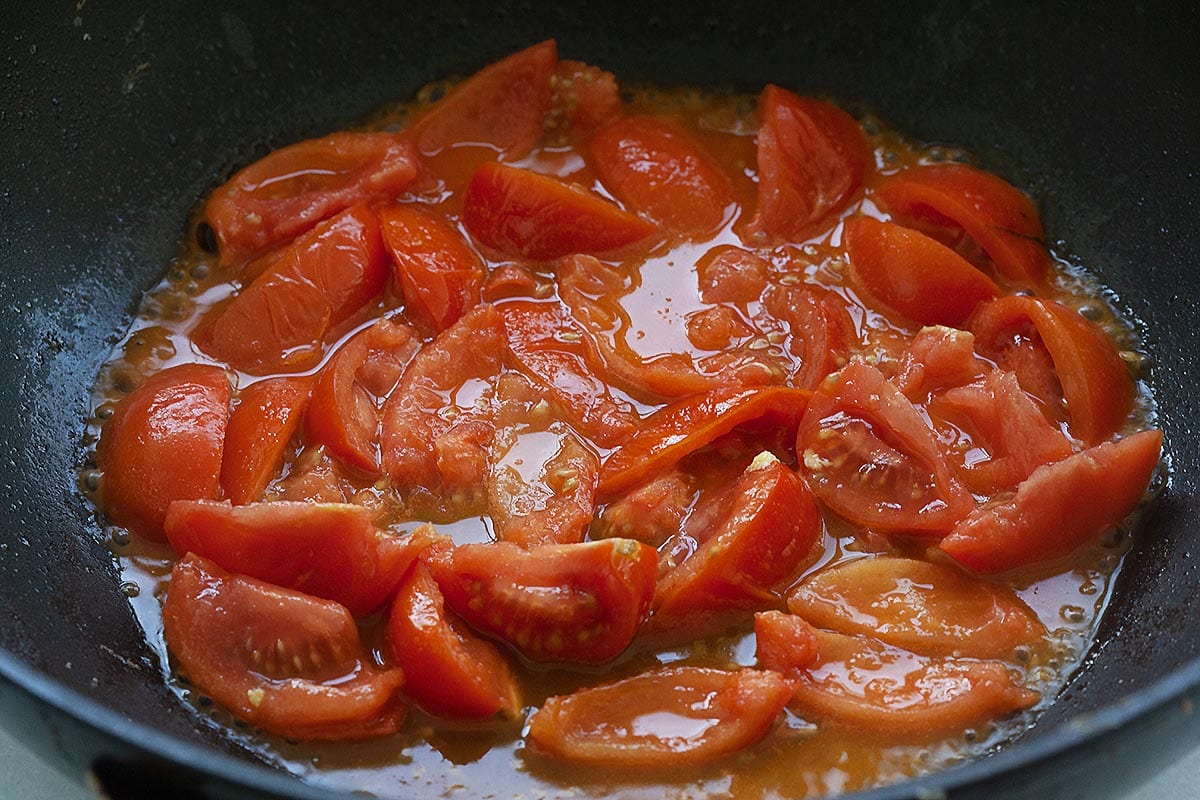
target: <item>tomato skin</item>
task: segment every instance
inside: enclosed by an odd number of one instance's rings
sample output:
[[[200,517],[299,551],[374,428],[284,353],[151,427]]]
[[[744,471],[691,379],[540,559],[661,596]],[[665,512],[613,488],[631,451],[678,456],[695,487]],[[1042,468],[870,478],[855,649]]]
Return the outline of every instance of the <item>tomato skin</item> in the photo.
[[[220,490],[221,462],[232,392],[226,371],[214,366],[187,364],[166,369],[154,375],[118,403],[111,418],[105,423],[96,452],[97,467],[103,472],[100,487],[103,511],[111,522],[152,541],[166,541],[162,525],[170,503],[180,499],[216,499]]]
[[[594,194],[567,185],[553,178],[526,170],[490,162],[480,166],[472,178],[463,200],[463,224],[477,242],[502,254],[538,261],[548,261],[575,253],[605,253],[645,238],[656,232],[655,226]]]
[[[855,216],[844,221],[844,238],[850,261],[848,277],[859,294],[922,325],[942,325],[961,327],[979,304],[998,295],[1000,290],[992,280],[948,247],[917,231],[863,216]]]
[[[271,267],[224,306],[218,315],[197,333],[198,343],[205,352],[242,371],[256,375],[301,371],[316,365],[322,355],[325,337],[381,292],[387,282],[388,260],[374,213],[358,205],[319,225],[293,242]]]
[[[1145,493],[1161,454],[1162,432],[1150,429],[1114,442],[1100,444],[1055,463],[1038,468],[1020,485],[1012,499],[978,509],[954,528],[939,547],[959,563],[976,572],[990,574],[1022,568],[1051,566],[1097,536],[1105,527],[1123,522]]]
[[[318,223],[357,204],[400,194],[418,173],[418,157],[413,147],[404,137],[388,133],[356,133],[344,132],[283,147],[236,173],[226,184],[216,190],[205,206],[205,219],[216,233],[222,266],[245,262],[300,235]]]
[[[236,506],[216,501],[178,501],[171,504],[164,525],[169,542],[180,556],[191,552],[213,561],[224,569],[341,604],[358,616],[372,613],[384,604],[417,554],[434,540],[429,527],[402,539],[376,530],[366,509],[356,505],[280,501]]]
[[[963,164],[944,163],[911,167],[883,180],[875,190],[874,197],[893,217],[893,221],[915,228],[933,228],[947,238],[947,228],[960,229],[986,252],[1001,276],[1018,283],[1033,284],[1043,281],[1050,264],[1050,258],[1043,242],[1043,232],[1035,207],[1025,195],[999,177]]]
[[[163,609],[163,633],[178,668],[199,690],[243,720],[278,735],[301,740],[356,740],[392,734],[400,728],[407,711],[397,695],[404,679],[400,669],[378,670],[366,654],[351,614],[340,605],[228,572],[194,553],[176,563]]]
[[[802,241],[829,227],[834,216],[847,207],[861,187],[870,162],[870,152],[863,134],[856,121],[842,110],[825,102],[800,97],[775,85],[767,85],[759,99],[760,127],[757,138],[758,184],[758,210],[749,230],[762,232],[773,238]]]
[[[727,671],[687,666],[666,668],[567,695],[550,698],[529,721],[528,742],[541,754],[579,764],[607,768],[659,769],[702,765],[749,747],[764,738],[788,701],[790,691],[787,681],[777,673],[750,669]],[[655,730],[655,720],[664,720],[662,730]]]
[[[1133,407],[1135,387],[1114,343],[1098,326],[1061,304],[1033,297],[1007,296],[982,305],[969,322],[969,329],[975,334],[977,351],[1014,371],[1023,388],[1039,397],[1050,411],[1058,406],[1054,384],[1061,385],[1061,398],[1065,399],[1071,433],[1087,444],[1094,445],[1111,437],[1124,423]],[[1044,354],[1048,354],[1054,374],[1046,374]],[[1014,344],[1015,337],[1026,337],[1035,340]],[[1031,347],[1033,352],[1022,352]]]
[[[557,49],[555,40],[547,40],[488,65],[458,85],[405,131],[423,156],[433,156],[461,142],[484,144],[494,148],[504,158],[517,159],[529,152],[542,136],[543,121],[551,102],[551,78],[558,64]]]
[[[598,495],[601,499],[611,498],[646,481],[651,477],[677,463],[685,456],[746,423],[794,429],[805,412],[811,392],[781,387],[746,388],[720,389],[676,402],[654,413],[644,421],[642,429],[609,455],[601,467]]]
[[[612,660],[626,648],[649,612],[657,570],[657,552],[651,547],[626,539],[611,539],[594,542],[526,548],[507,542],[432,549],[425,557],[450,608],[479,631],[506,643],[531,661],[556,663],[599,664]]]
[[[377,399],[388,395],[419,348],[419,341],[414,331],[404,324],[382,319],[355,335],[340,348],[316,376],[310,409],[305,418],[305,434],[310,443],[321,444],[344,463],[365,474],[378,475],[381,469],[377,443],[379,439],[380,415]]]
[[[877,531],[936,537],[946,533],[972,510],[974,502],[950,469],[931,432],[910,402],[874,368],[861,362],[853,362],[829,378],[815,391],[798,429],[796,449],[804,468],[803,472],[814,494],[841,517]]]
[[[733,202],[733,192],[729,179],[700,143],[683,130],[663,119],[649,116],[635,116],[618,119],[596,132],[588,143],[588,161],[602,182],[625,206],[664,227],[689,235],[700,236],[714,232],[722,225]]]
[[[257,382],[239,392],[238,403],[228,418],[221,465],[220,482],[225,497],[236,506],[260,500],[272,477],[282,465],[284,451],[299,427],[311,396],[312,382],[308,377],[278,377]]]
[[[407,693],[429,713],[452,719],[485,719],[500,715],[511,718],[519,714],[521,706],[518,684],[509,663],[495,646],[470,632],[464,624],[444,609],[442,594],[427,567],[418,561],[410,570],[399,588],[390,611],[387,640],[392,661],[404,671]]]
[[[764,451],[715,503],[719,514],[711,530],[697,531],[698,548],[680,564],[669,571],[656,585],[649,629],[694,631],[707,628],[709,623],[728,612],[776,607],[781,604],[780,588],[795,578],[824,528],[813,496],[797,473]]]
[[[866,635],[921,655],[1013,659],[1016,647],[1037,644],[1048,633],[1032,611],[1008,588],[982,582],[951,566],[892,556],[878,556],[859,559],[815,574],[790,593],[786,601],[790,612],[819,627],[848,635]]]
[[[406,205],[391,205],[378,210],[384,241],[391,253],[395,267],[395,278],[404,295],[407,316],[420,327],[436,334],[448,328],[467,311],[479,303],[484,276],[483,264],[461,235],[442,218],[416,206]]]

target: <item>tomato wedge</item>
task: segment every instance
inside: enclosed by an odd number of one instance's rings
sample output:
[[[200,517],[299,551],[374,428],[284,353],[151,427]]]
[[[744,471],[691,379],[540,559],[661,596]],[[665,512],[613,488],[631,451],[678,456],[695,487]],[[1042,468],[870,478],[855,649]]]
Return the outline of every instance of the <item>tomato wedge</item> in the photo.
[[[961,522],[941,543],[942,550],[963,565],[979,573],[997,573],[1024,567],[1052,565],[1092,540],[1108,526],[1120,524],[1144,495],[1160,456],[1163,432],[1149,429],[1117,441],[1098,445],[1058,462],[1037,468],[1018,488],[1012,499],[980,508]]]
[[[226,430],[219,482],[225,495],[235,506],[260,500],[270,481],[282,465],[285,450],[299,426],[308,404],[311,391],[311,380],[306,377],[279,377],[259,381],[240,391],[237,404],[229,418]]]
[[[696,264],[700,298],[706,303],[725,303],[746,304],[759,299],[767,285],[771,266],[766,260],[744,249],[730,245],[721,245],[706,252]]]
[[[775,85],[767,85],[759,99],[760,128],[757,137],[758,211],[750,226],[751,232],[761,232],[770,237],[799,242],[832,226],[833,217],[847,207],[862,185],[871,156],[866,140],[856,121],[842,110],[828,103],[798,96]]]
[[[472,178],[463,200],[463,225],[477,242],[502,254],[539,261],[547,261],[574,253],[605,253],[648,237],[657,230],[653,224],[596,195],[541,174],[488,161],[479,167]]]
[[[323,445],[345,464],[369,475],[379,475],[381,461],[378,449],[381,399],[389,395],[419,348],[420,343],[413,330],[401,323],[382,318],[344,343],[316,377],[310,409],[305,418],[305,433],[310,443]]]
[[[1135,387],[1114,343],[1098,326],[1061,304],[1033,297],[1007,296],[981,306],[968,325],[976,338],[976,348],[982,355],[1015,372],[1022,388],[1038,397],[1052,415],[1066,400],[1066,413],[1072,433],[1087,444],[1097,444],[1109,438],[1123,425],[1133,407]]]
[[[742,425],[753,424],[757,426],[795,429],[809,401],[810,392],[782,387],[720,389],[676,402],[656,412],[646,419],[642,429],[609,455],[602,466],[598,494],[603,499],[611,498],[646,481],[680,461],[684,457]]]
[[[231,300],[196,336],[202,350],[235,368],[254,375],[300,371],[316,366],[322,355],[325,338],[383,290],[387,282],[388,262],[375,216],[366,208],[358,205],[321,224],[292,243],[271,267]]]
[[[974,336],[969,332],[943,326],[930,326],[919,331],[901,355],[895,381],[902,394],[915,403],[925,402],[932,393],[966,384],[984,375],[991,368],[975,354]]]
[[[595,133],[588,143],[588,161],[604,185],[624,206],[669,229],[690,235],[699,236],[713,233],[723,224],[734,201],[730,180],[701,144],[685,131],[664,119],[647,116],[632,116],[618,119]]]
[[[100,485],[101,504],[109,521],[149,540],[165,541],[162,523],[173,500],[218,497],[223,445],[230,412],[231,387],[226,372],[218,367],[189,364],[162,370],[121,400],[104,426],[96,452],[97,467],[103,472]]]
[[[400,194],[418,174],[418,158],[412,145],[400,135],[388,133],[341,133],[301,142],[277,150],[235,174],[226,184],[216,190],[205,206],[205,218],[216,234],[222,265],[242,263],[287,242],[326,219],[357,204]]]
[[[545,121],[546,131],[568,141],[576,140],[585,137],[620,114],[623,106],[615,77],[612,73],[579,61],[561,59],[552,79],[552,96],[549,112]]]
[[[388,621],[388,646],[393,662],[404,671],[407,694],[429,713],[453,719],[485,719],[500,715],[510,718],[517,716],[521,708],[519,686],[509,663],[496,646],[472,633],[459,619],[445,609],[441,592],[426,566],[417,562],[406,576],[395,597]]]
[[[964,235],[985,252],[999,274],[1011,281],[1027,284],[1038,283],[1044,278],[1050,264],[1050,257],[1043,242],[1043,232],[1035,207],[1025,195],[1002,179],[984,171],[960,163],[942,163],[909,168],[883,180],[875,190],[874,198],[898,223],[924,230],[945,243],[962,249]]]
[[[844,634],[872,636],[884,642],[925,656],[964,656],[973,658],[1013,660],[1016,647],[1038,644],[1048,632],[1033,612],[1009,588],[983,582],[953,567],[901,557],[879,556],[863,558],[817,573],[797,587],[787,598],[788,610],[817,626]]]
[[[424,156],[433,156],[461,142],[486,145],[497,150],[502,157],[516,159],[526,154],[542,136],[544,118],[550,106],[552,77],[558,64],[557,50],[555,40],[546,40],[485,67],[454,88],[408,128],[406,132]]]
[[[824,529],[814,498],[798,474],[766,451],[756,458],[736,482],[712,501],[716,510],[712,526],[684,533],[698,544],[694,552],[657,582],[652,607],[653,615],[646,629],[655,631],[684,630],[691,634],[720,624],[720,619],[731,612],[777,607],[781,604],[780,590],[794,580]]]
[[[973,500],[950,469],[931,432],[913,405],[876,369],[862,362],[853,362],[826,380],[814,393],[798,429],[796,449],[812,491],[826,505],[847,520],[879,532],[934,536],[945,534],[973,509]]]
[[[781,336],[793,363],[789,370],[789,385],[808,390],[814,389],[829,374],[845,365],[850,355],[858,345],[859,337],[843,301],[834,293],[814,285],[785,286],[773,285],[765,290],[761,309],[753,320],[768,336],[775,335]]]
[[[425,556],[449,607],[477,629],[504,642],[532,661],[598,664],[612,660],[627,647],[649,611],[657,570],[657,554],[653,548],[628,539],[609,539],[603,541],[524,548],[509,541],[435,549]]]
[[[383,736],[398,731],[407,712],[398,693],[404,681],[401,670],[376,668],[359,638],[353,618],[344,606],[227,572],[212,562],[193,554],[176,563],[163,609],[163,634],[178,668],[199,690],[243,720],[280,736],[302,740],[349,740]]]
[[[675,534],[681,532],[683,522],[691,510],[696,499],[698,490],[692,477],[678,469],[674,468],[654,477],[645,484],[608,503],[603,509],[591,533],[593,537],[606,537],[631,538],[658,548]]]
[[[778,673],[748,669],[729,671],[696,667],[670,667],[550,699],[531,717],[527,739],[539,754],[580,764],[609,768],[657,769],[701,765],[747,748],[764,738],[789,700],[789,683]]]
[[[894,310],[904,317],[924,325],[943,325],[961,327],[979,304],[997,296],[1000,290],[990,278],[948,247],[916,230],[862,216],[854,216],[844,222],[844,239],[849,258],[848,277],[852,286],[872,305]]]
[[[178,501],[170,505],[164,525],[169,542],[179,555],[191,552],[209,559],[227,570],[339,603],[358,616],[374,612],[386,602],[417,554],[435,540],[431,528],[425,527],[406,537],[397,537],[377,531],[366,508],[357,505],[279,501],[238,506],[212,501]]]
[[[446,329],[465,313],[479,303],[484,276],[484,265],[459,232],[441,217],[413,205],[391,205],[378,210],[384,240],[393,258],[396,279],[405,299],[406,313],[415,324],[436,334]]]

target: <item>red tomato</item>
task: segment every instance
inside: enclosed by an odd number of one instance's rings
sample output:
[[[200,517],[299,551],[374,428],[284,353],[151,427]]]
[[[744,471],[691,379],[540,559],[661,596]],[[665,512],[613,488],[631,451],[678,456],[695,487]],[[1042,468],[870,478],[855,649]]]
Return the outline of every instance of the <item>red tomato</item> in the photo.
[[[596,132],[588,144],[588,161],[604,185],[624,206],[669,229],[697,237],[713,233],[723,224],[734,201],[730,180],[701,144],[685,131],[662,119],[645,115],[618,119]]]
[[[178,501],[170,505],[164,525],[169,542],[180,556],[190,552],[209,559],[227,570],[339,603],[356,615],[368,615],[386,602],[417,553],[434,540],[430,527],[402,539],[376,530],[368,511],[361,506],[283,501],[236,506],[212,501]]]
[[[681,630],[694,634],[699,630],[710,632],[730,612],[777,607],[781,602],[779,590],[794,580],[824,529],[815,501],[799,475],[765,452],[729,487],[713,500],[712,524],[687,533],[698,545],[693,553],[658,581],[652,606],[653,615],[648,627],[656,631]]]
[[[463,224],[476,241],[503,254],[538,261],[547,261],[574,253],[599,253],[611,251],[649,236],[657,230],[653,224],[625,211],[597,195],[534,172],[490,162],[480,166],[472,178],[463,200]]]
[[[813,493],[836,513],[850,521],[879,532],[937,536],[947,532],[973,509],[973,500],[952,473],[929,428],[912,404],[874,368],[861,362],[854,362],[825,381],[814,394],[799,426],[796,448]]]
[[[630,538],[658,548],[673,535],[681,531],[683,522],[691,510],[697,496],[697,488],[691,476],[677,469],[670,469],[652,478],[645,484],[608,503],[602,510],[592,531],[592,536]]]
[[[355,622],[344,606],[229,573],[204,558],[191,554],[176,564],[163,609],[163,633],[170,651],[181,672],[205,694],[243,720],[278,735],[301,740],[353,740],[388,735],[399,730],[406,713],[398,692],[404,681],[401,670],[376,668],[361,642]]]
[[[958,524],[939,546],[954,559],[978,573],[996,573],[1018,568],[1050,564],[1073,553],[1112,525],[1121,524],[1145,493],[1160,455],[1163,433],[1149,429],[1115,442],[1098,445],[1058,462],[1037,468],[1018,488],[1012,499],[982,507]]]
[[[418,158],[412,144],[397,134],[344,132],[283,147],[235,174],[226,184],[216,190],[205,206],[205,218],[217,235],[222,265],[245,262],[300,235],[319,222],[357,204],[400,194],[418,173]]]
[[[928,408],[931,415],[951,422],[968,433],[976,449],[969,451],[960,471],[964,481],[974,493],[989,495],[1015,486],[1029,476],[1037,467],[1063,459],[1072,454],[1073,448],[1062,432],[1048,423],[1036,405],[1021,389],[1014,374],[995,369],[978,382],[950,389],[930,401]],[[980,459],[979,449],[986,451],[986,458]]]
[[[902,394],[915,403],[925,401],[931,393],[965,384],[985,374],[991,368],[976,355],[974,347],[974,335],[968,332],[943,326],[930,326],[922,329],[912,338],[900,359],[895,382]]]
[[[118,403],[111,418],[105,423],[96,452],[97,467],[102,471],[100,490],[104,512],[111,522],[140,536],[157,541],[165,541],[162,525],[170,504],[175,500],[214,498],[218,497],[223,445],[230,412],[231,387],[225,370],[212,366],[188,364],[158,372]]]
[[[949,245],[961,245],[964,234],[985,253],[1001,276],[1019,283],[1037,283],[1043,279],[1050,264],[1050,257],[1043,243],[1043,231],[1035,208],[1026,196],[999,177],[963,164],[945,163],[909,168],[884,180],[875,191],[875,199],[898,223],[925,230]]]
[[[613,74],[582,62],[564,59],[559,61],[552,83],[553,90],[550,110],[546,120],[547,132],[558,132],[566,140],[577,139],[588,135],[621,113],[622,105],[617,83]]]
[[[550,698],[530,720],[527,739],[538,753],[563,760],[606,768],[658,769],[704,765],[755,744],[766,736],[788,701],[790,692],[787,681],[777,673],[748,669],[729,671],[686,666],[665,668],[568,695]]]
[[[325,338],[382,291],[387,282],[388,262],[375,216],[366,208],[358,205],[327,221],[293,242],[272,266],[219,311],[219,315],[197,334],[202,350],[244,372],[257,375],[304,370],[316,365],[322,355]]]
[[[794,673],[794,693],[789,707],[804,717],[824,725],[919,740],[957,733],[1036,704],[1039,694],[1018,686],[1001,662],[920,656],[867,637],[850,636],[814,629],[818,644],[818,661],[812,668]]]
[[[851,285],[871,305],[883,305],[922,325],[961,326],[979,304],[998,295],[999,289],[992,280],[948,247],[917,231],[857,215],[845,220],[844,237],[850,261],[848,275]]]
[[[976,336],[976,348],[982,355],[1015,372],[1022,388],[1040,398],[1054,417],[1064,399],[1071,432],[1087,444],[1096,444],[1109,438],[1124,424],[1133,406],[1135,391],[1134,385],[1113,341],[1096,325],[1059,303],[1032,297],[1006,296],[981,306],[968,325]]]
[[[310,443],[321,444],[344,463],[373,476],[380,472],[380,456],[378,452],[380,421],[379,401],[390,393],[419,348],[419,341],[409,326],[382,319],[357,334],[341,347],[318,374],[313,390],[310,409],[305,418],[305,432]]]
[[[745,304],[758,300],[767,285],[771,266],[766,260],[744,249],[730,245],[720,245],[706,252],[696,264],[700,298],[706,303],[726,303]]]
[[[758,188],[758,210],[750,228],[772,237],[799,242],[832,226],[833,217],[847,207],[862,185],[871,156],[866,140],[856,121],[842,110],[822,101],[799,97],[777,86],[768,85],[758,101],[761,124],[757,138]]]
[[[416,563],[403,582],[392,605],[387,629],[389,651],[393,662],[404,671],[407,694],[430,714],[455,719],[484,719],[500,715],[511,718],[520,714],[521,704],[517,681],[508,662],[495,645],[474,635],[457,617],[445,610],[441,592],[424,564]]]
[[[598,664],[612,660],[628,646],[649,611],[657,570],[657,554],[653,548],[631,540],[611,539],[602,541],[526,548],[507,542],[438,548],[426,556],[448,606],[478,630],[503,641],[532,661]]]
[[[406,313],[416,324],[435,333],[445,330],[467,311],[479,303],[484,274],[483,264],[461,235],[444,219],[416,206],[406,205],[393,205],[379,209],[379,214],[384,240],[393,257],[396,279],[405,299]]]
[[[454,88],[408,128],[407,133],[424,156],[434,155],[459,143],[483,144],[495,148],[504,158],[517,159],[529,152],[542,136],[544,118],[550,106],[552,77],[558,64],[556,43],[552,40],[547,40],[488,65]]]
[[[1038,644],[1048,633],[1033,611],[1008,588],[983,582],[954,567],[899,557],[879,556],[863,558],[818,572],[795,589],[787,598],[788,609],[816,626],[848,635],[865,635],[925,656],[963,656],[982,659],[996,658],[1012,660],[1017,647]]]
[[[762,668],[776,671],[785,676],[793,676],[798,672],[815,666],[819,657],[819,644],[816,632],[810,624],[799,616],[775,610],[757,612],[754,617],[754,628],[757,660]]]
[[[598,493],[601,498],[611,498],[646,481],[677,463],[684,457],[742,425],[752,423],[758,426],[795,429],[811,395],[808,391],[779,387],[746,389],[721,389],[679,401],[656,412],[646,419],[642,429],[609,455],[602,466]]]
[[[781,335],[792,360],[788,383],[799,388],[813,389],[830,373],[843,366],[860,341],[844,302],[835,293],[810,284],[794,286],[771,285],[765,292],[761,309],[755,320],[768,336],[774,333]]]
[[[257,382],[240,391],[237,404],[228,420],[220,473],[220,483],[225,496],[236,506],[260,500],[269,482],[281,467],[286,448],[298,428],[309,401],[312,381],[306,377],[278,377]]]

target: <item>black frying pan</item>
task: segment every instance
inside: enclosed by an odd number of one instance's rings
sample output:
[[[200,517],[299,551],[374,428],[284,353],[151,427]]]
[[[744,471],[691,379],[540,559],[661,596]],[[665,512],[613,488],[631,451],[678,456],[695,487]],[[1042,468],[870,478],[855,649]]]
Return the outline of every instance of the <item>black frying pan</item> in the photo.
[[[1200,286],[1200,123],[1200,27],[1194,5],[1167,2],[1066,9],[1032,1],[925,4],[846,2],[650,6],[587,2],[542,9],[518,2],[293,3],[175,2],[132,7],[98,0],[30,1],[0,7],[0,287],[0,406],[8,411],[0,433],[0,715],[25,740],[77,774],[88,767],[118,797],[328,797],[261,765],[196,720],[163,685],[158,665],[118,588],[116,570],[92,513],[74,486],[87,390],[108,348],[128,323],[138,295],[152,284],[173,252],[189,208],[232,170],[273,147],[343,126],[379,104],[453,71],[463,73],[534,41],[555,35],[565,55],[603,65],[625,79],[756,88],[770,81],[871,106],[902,131],[974,149],[993,168],[1042,199],[1046,228],[1056,249],[1094,268],[1143,335],[1173,471],[1169,490],[1145,520],[1088,663],[1034,729],[993,758],[863,797],[1098,797],[1117,794],[1200,736],[1192,705],[1200,691],[1200,586],[1193,535],[1200,528],[1198,406],[1194,383],[1200,314],[1192,297]]]

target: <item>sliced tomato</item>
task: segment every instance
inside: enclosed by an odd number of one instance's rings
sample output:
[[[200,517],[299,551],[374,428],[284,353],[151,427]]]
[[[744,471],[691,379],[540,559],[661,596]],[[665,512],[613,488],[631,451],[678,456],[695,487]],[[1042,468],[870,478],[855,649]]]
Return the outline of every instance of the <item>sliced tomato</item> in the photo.
[[[632,116],[618,119],[596,132],[588,142],[588,161],[605,187],[626,207],[667,228],[687,235],[700,236],[713,233],[723,224],[734,201],[730,180],[700,142],[680,127],[664,119],[647,116]]]
[[[431,528],[400,538],[377,531],[366,508],[354,505],[279,501],[238,506],[212,501],[177,501],[170,506],[164,525],[169,542],[180,556],[190,552],[206,557],[227,570],[339,603],[356,615],[367,615],[385,603],[418,553],[435,540]]]
[[[759,99],[760,128],[757,135],[758,211],[749,229],[794,242],[809,238],[832,226],[833,218],[847,207],[861,187],[870,162],[870,151],[860,127],[853,118],[833,105],[815,99],[803,98],[777,86],[767,85]]]
[[[421,345],[414,331],[406,325],[386,319],[381,319],[344,343],[318,374],[314,385],[310,410],[305,419],[305,434],[310,443],[323,445],[344,463],[364,473],[375,475],[379,473],[381,460],[378,450],[380,419],[379,402],[391,392]]]
[[[975,354],[974,337],[970,332],[943,326],[931,326],[922,329],[910,341],[899,362],[895,383],[902,393],[914,403],[923,402],[934,392],[963,385],[984,375],[990,367]]]
[[[384,241],[393,256],[396,279],[405,299],[406,313],[417,325],[434,333],[444,331],[467,311],[479,303],[484,276],[484,265],[459,232],[444,219],[416,206],[396,204],[378,210]]]
[[[383,467],[396,489],[426,516],[452,518],[483,511],[490,447],[496,431],[490,409],[494,380],[501,370],[506,338],[501,314],[492,305],[482,305],[471,311],[420,351],[407,368],[402,379],[383,406],[380,446]]]
[[[796,615],[775,610],[756,612],[754,619],[756,657],[760,666],[765,669],[775,671],[785,676],[791,676],[815,666],[819,657],[819,642],[816,632],[808,622]]]
[[[1060,460],[1072,454],[1072,444],[1059,429],[1050,425],[1036,405],[1021,389],[1014,374],[1001,370],[993,370],[979,381],[947,390],[931,400],[927,408],[932,416],[951,422],[970,434],[974,448],[967,453],[960,471],[964,481],[974,493],[988,495],[1016,486],[1040,466]],[[986,453],[986,457],[980,458],[980,449]]]
[[[419,161],[412,145],[398,134],[341,132],[283,147],[236,173],[229,181],[215,191],[205,206],[205,218],[216,234],[222,265],[242,263],[288,242],[328,218],[355,205],[400,194],[417,175]]]
[[[984,252],[999,274],[1011,281],[1028,284],[1041,282],[1048,270],[1050,258],[1043,241],[1043,231],[1035,208],[1026,196],[1002,179],[990,173],[960,163],[942,163],[909,168],[885,179],[875,190],[875,199],[898,223],[923,230],[949,245],[964,251],[964,236]]]
[[[653,476],[673,466],[686,456],[740,426],[752,423],[761,427],[796,428],[811,396],[807,391],[782,387],[764,387],[748,389],[720,389],[674,403],[656,412],[646,419],[642,429],[609,455],[602,466],[598,493],[601,498],[611,498],[645,482]]]
[[[767,284],[771,266],[766,260],[744,249],[730,245],[720,245],[706,252],[696,264],[700,298],[706,303],[729,303],[744,304],[758,300]]]
[[[876,369],[861,362],[853,362],[824,382],[813,395],[799,427],[796,448],[809,484],[816,496],[836,513],[850,521],[879,532],[932,536],[945,534],[974,508],[970,495],[952,473],[931,432],[914,406]]]
[[[653,769],[703,765],[751,746],[765,737],[789,700],[788,682],[778,673],[748,669],[729,671],[686,666],[665,668],[604,685],[549,699],[530,720],[527,738],[538,754],[595,767]]]
[[[769,335],[776,334],[782,337],[792,362],[788,372],[788,384],[803,389],[813,389],[829,374],[845,365],[850,355],[857,347],[859,338],[844,302],[833,292],[814,285],[772,286],[765,291],[761,308],[753,321]]]
[[[545,125],[548,132],[555,133],[569,141],[586,137],[598,128],[621,114],[623,104],[615,77],[612,73],[578,61],[563,59],[559,63],[552,80],[552,97]]]
[[[871,305],[893,310],[908,319],[924,325],[962,326],[979,304],[997,296],[1001,290],[990,278],[948,247],[916,230],[862,216],[846,219],[844,226],[844,239],[849,258],[848,278],[852,287]]]
[[[592,193],[531,171],[489,162],[480,166],[472,178],[463,200],[463,224],[477,242],[502,254],[539,261],[547,261],[574,253],[602,253],[611,251],[650,236],[656,229],[653,224]]]
[[[626,648],[649,612],[657,569],[657,554],[653,548],[628,539],[609,539],[604,541],[525,548],[510,542],[437,548],[426,556],[448,606],[477,629],[504,642],[532,661],[589,664],[609,662]]]
[[[1017,647],[1035,645],[1048,634],[1034,612],[1007,587],[983,582],[953,567],[901,557],[881,556],[863,558],[815,573],[787,596],[788,609],[818,627],[849,635],[869,635],[884,642],[925,656],[965,656],[970,658],[1013,660]]]
[[[375,216],[364,206],[356,206],[321,224],[292,243],[271,267],[220,309],[219,314],[196,334],[200,349],[239,370],[256,375],[299,371],[314,367],[322,357],[325,338],[385,288],[388,272],[388,261]]]
[[[228,420],[221,464],[220,482],[225,495],[235,506],[260,500],[271,479],[281,468],[286,448],[299,427],[308,404],[313,383],[308,377],[278,377],[259,381],[240,391],[237,404]]]
[[[657,582],[652,606],[653,616],[647,627],[656,631],[716,632],[709,628],[720,624],[720,619],[731,612],[778,607],[781,603],[780,591],[796,577],[824,528],[815,501],[800,476],[766,451],[757,458],[736,481],[712,501],[715,511],[706,514],[700,509],[697,513],[713,520],[701,530],[690,529],[684,534],[696,540],[696,550]]]
[[[923,656],[862,636],[848,636],[814,628],[818,643],[818,662],[810,668],[794,673],[794,692],[790,707],[806,718],[826,725],[919,740],[957,733],[1032,706],[1040,699],[1038,694],[1015,683],[1006,666],[1000,662]]]
[[[552,90],[551,81],[558,64],[557,50],[555,40],[547,40],[488,65],[455,87],[407,129],[407,133],[423,155],[433,156],[459,143],[482,144],[495,149],[504,158],[517,159],[529,152],[542,136],[544,118],[549,108]]]
[[[1146,430],[1118,441],[1098,445],[1058,462],[1037,468],[1019,487],[1011,499],[982,507],[961,522],[941,543],[942,550],[963,565],[979,573],[996,573],[1030,566],[1050,567],[1097,537],[1107,527],[1123,523],[1145,493],[1161,454],[1162,431]]]
[[[678,469],[670,469],[653,477],[649,481],[607,504],[602,510],[592,531],[592,536],[631,538],[658,548],[674,535],[681,532],[683,523],[697,498],[697,488],[691,476]]]
[[[351,740],[390,735],[399,729],[407,712],[398,695],[404,680],[401,670],[376,668],[361,641],[353,618],[343,606],[250,578],[229,573],[212,562],[193,554],[176,563],[163,609],[163,634],[179,670],[202,692],[244,721],[278,735],[301,740]]]
[[[1135,387],[1114,343],[1101,328],[1059,303],[1032,297],[1006,296],[981,306],[968,325],[976,336],[976,348],[982,355],[1015,372],[1023,388],[1041,399],[1052,415],[1065,402],[1071,432],[1087,444],[1096,444],[1109,438],[1124,424],[1133,406]]]
[[[430,714],[455,719],[485,719],[500,715],[511,718],[519,714],[521,707],[519,687],[511,666],[495,645],[473,634],[461,620],[445,609],[442,594],[426,566],[418,562],[409,572],[398,590],[390,612],[387,630],[389,651],[393,662],[404,671],[407,694]]]
[[[121,400],[105,424],[96,451],[97,466],[102,472],[100,487],[101,505],[109,521],[151,541],[166,541],[162,527],[169,505],[177,499],[215,499],[219,494],[222,453],[230,411],[231,387],[226,371],[214,366],[186,364],[158,372]]]

